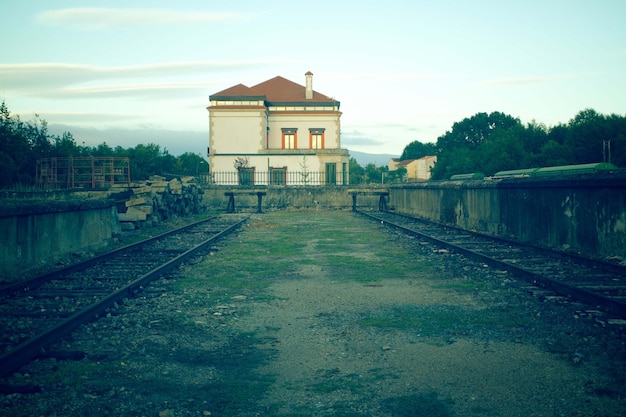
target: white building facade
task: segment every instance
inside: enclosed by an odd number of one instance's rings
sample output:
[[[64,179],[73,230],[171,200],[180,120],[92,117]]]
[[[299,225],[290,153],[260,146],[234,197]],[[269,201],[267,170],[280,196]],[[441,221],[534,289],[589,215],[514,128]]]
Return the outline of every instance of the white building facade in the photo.
[[[341,138],[339,101],[314,91],[312,87],[312,72],[306,72],[305,87],[281,77],[276,77],[250,88],[240,84],[210,96],[209,117],[210,130],[209,145],[209,166],[211,179],[216,184],[249,186],[262,185],[348,185],[349,153],[347,149],[341,149]]]
[[[437,156],[433,155],[434,156],[425,156],[418,159],[412,159],[402,160],[393,158],[389,160],[388,167],[390,171],[396,171],[398,168],[403,167],[407,169],[406,177],[407,181],[428,181],[431,177],[431,171],[437,160]]]

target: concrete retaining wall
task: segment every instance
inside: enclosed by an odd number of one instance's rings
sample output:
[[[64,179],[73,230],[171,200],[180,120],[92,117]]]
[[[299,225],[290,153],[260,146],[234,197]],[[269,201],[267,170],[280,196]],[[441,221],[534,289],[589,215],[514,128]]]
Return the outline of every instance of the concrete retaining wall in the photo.
[[[615,176],[589,176],[575,178],[513,179],[494,181],[485,180],[436,182],[401,186],[391,186],[390,191],[390,204],[399,212],[490,235],[504,237],[549,247],[577,252],[591,257],[626,259],[626,178]]]
[[[389,205],[399,212],[490,235],[505,237],[545,246],[574,251],[595,257],[626,259],[626,176],[622,177],[562,179],[527,179],[492,181],[483,180],[438,182],[380,187],[381,191],[389,190]],[[33,201],[7,204],[8,200],[0,200],[0,280],[9,281],[18,280],[30,271],[68,257],[69,254],[89,251],[106,247],[113,235],[120,232],[115,205],[108,199]],[[264,191],[263,210],[282,209],[329,209],[350,210],[352,206],[351,187],[270,187],[244,190],[249,192]],[[202,204],[209,210],[227,211],[228,198],[223,193],[243,189],[235,187],[209,187],[204,190]],[[236,194],[235,199],[236,211],[255,211],[257,207],[257,196]],[[358,195],[358,208],[378,208],[379,196]]]
[[[246,189],[234,187],[220,187],[216,186],[204,189],[204,204],[209,208],[226,210],[228,199],[223,193],[231,191],[248,191],[254,193],[258,191],[267,192],[263,199],[263,210],[284,209],[352,209],[352,198],[348,191],[355,189],[341,186],[333,187],[321,187],[317,186],[305,187],[265,187]],[[236,210],[250,211],[256,209],[258,201],[257,195],[247,195],[235,194],[235,201]],[[378,207],[379,196],[359,196],[357,202],[359,207]]]
[[[73,253],[79,253],[103,248],[108,245],[113,235],[120,232],[116,211],[112,200],[99,200],[45,201],[2,201],[0,208],[0,280],[12,282],[20,279],[37,269],[66,258]]]

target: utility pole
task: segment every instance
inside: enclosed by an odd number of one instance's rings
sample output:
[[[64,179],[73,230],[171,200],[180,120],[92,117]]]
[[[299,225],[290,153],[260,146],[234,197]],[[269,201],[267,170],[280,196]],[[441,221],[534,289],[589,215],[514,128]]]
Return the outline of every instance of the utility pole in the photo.
[[[603,162],[606,162],[611,163],[611,140],[603,140]]]

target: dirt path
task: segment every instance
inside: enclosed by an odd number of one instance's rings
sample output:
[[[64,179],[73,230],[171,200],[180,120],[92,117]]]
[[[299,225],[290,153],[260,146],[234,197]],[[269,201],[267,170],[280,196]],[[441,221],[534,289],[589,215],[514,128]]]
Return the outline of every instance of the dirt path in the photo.
[[[441,318],[454,321],[459,313],[471,316],[490,307],[471,291],[460,291],[452,285],[442,285],[440,280],[453,281],[460,277],[438,275],[441,271],[426,269],[413,274],[410,262],[429,262],[433,260],[409,254],[392,262],[405,263],[405,268],[395,272],[404,276],[400,279],[382,274],[363,277],[364,273],[389,252],[360,244],[358,240],[343,243],[333,251],[333,256],[343,256],[346,264],[359,264],[362,271],[355,275],[336,273],[336,269],[324,263],[324,255],[312,249],[320,241],[310,240],[300,258],[301,266],[293,277],[275,281],[270,288],[275,301],[255,304],[245,319],[236,324],[239,329],[257,334],[272,352],[272,360],[257,371],[277,378],[264,403],[281,405],[274,411],[282,415],[443,415],[555,416],[591,415],[587,411],[580,413],[580,408],[589,402],[585,390],[589,375],[563,358],[521,341],[517,332],[503,335],[501,330],[492,338],[483,336],[471,337],[472,327],[483,327],[484,323],[467,322],[465,330],[450,331],[449,324],[419,323],[419,317],[402,318],[379,325],[372,317],[388,320],[394,309],[406,309],[416,316],[423,314],[425,320]],[[353,219],[337,214],[333,221],[346,223],[344,230],[355,223]],[[294,239],[308,239],[301,225]],[[504,297],[507,291],[484,287],[483,292],[501,290]],[[320,218],[310,218],[311,223],[319,224]],[[521,310],[518,314],[527,315],[531,312]],[[385,242],[403,246],[400,242]],[[491,301],[506,303],[505,299]]]

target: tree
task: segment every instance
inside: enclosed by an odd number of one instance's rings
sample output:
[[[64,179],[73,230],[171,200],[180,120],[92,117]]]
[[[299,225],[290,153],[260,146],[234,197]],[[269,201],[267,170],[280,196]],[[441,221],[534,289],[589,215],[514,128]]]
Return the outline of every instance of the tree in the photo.
[[[460,122],[454,123],[452,130],[439,137],[436,144],[437,152],[437,161],[432,171],[432,179],[443,179],[455,174],[480,172],[482,168],[479,162],[480,146],[495,133],[504,131],[521,126],[520,120],[500,112],[491,113],[479,113]]]
[[[377,166],[373,163],[368,163],[365,168],[365,179],[367,183],[380,183],[382,180],[382,175],[380,170],[375,167]]]
[[[607,126],[605,130],[606,137],[603,139],[603,143],[607,146],[603,146],[605,159],[602,159],[621,167],[626,167],[626,117],[614,114],[607,116],[605,122]]]
[[[516,134],[520,136],[516,139],[523,145],[523,159],[519,162],[522,167],[546,166],[541,157],[541,149],[548,141],[548,128],[544,125],[532,121],[524,127],[520,125]]]
[[[455,174],[478,172],[482,172],[477,163],[476,155],[477,151],[461,147],[453,152],[440,152],[438,155],[437,161],[431,171],[431,179],[435,180],[440,179],[446,179]]]
[[[62,136],[54,138],[54,144],[52,154],[52,156],[57,157],[66,157],[79,156],[82,154],[82,150],[78,147],[74,138],[70,132],[64,132]]]
[[[400,158],[401,160],[414,159],[418,159],[427,156],[436,154],[436,148],[434,143],[426,143],[420,142],[416,140],[408,144],[404,149]]]
[[[365,172],[364,167],[360,166],[355,158],[351,157],[349,160],[349,168],[350,184],[360,184],[364,182],[364,178]]]
[[[0,180],[0,186],[5,187],[17,184],[33,184],[34,180],[35,162],[36,158],[33,150],[33,142],[31,141],[34,128],[28,124],[24,123],[17,117],[13,117],[8,108],[3,100],[0,109],[0,162],[3,166],[2,171],[4,174]]]
[[[506,130],[512,127],[520,124],[520,120],[500,112],[493,112],[489,114],[485,113],[479,113],[469,118],[465,118],[463,121],[454,123],[451,132],[446,132],[446,134],[438,139],[437,146],[440,149],[452,149],[456,147],[462,147],[470,149],[477,149],[495,130]]]
[[[177,174],[194,176],[208,173],[208,165],[207,161],[198,154],[190,152],[186,152],[176,158],[176,170],[175,170]]]
[[[126,157],[128,152],[119,146],[114,150],[105,142],[97,146],[91,149],[91,156],[98,157],[110,157],[114,156],[121,157]]]
[[[603,140],[608,140],[605,118],[592,109],[585,109],[577,114],[568,124],[569,129],[566,138],[565,144],[572,149],[574,160],[571,162],[577,164],[599,162],[603,159],[602,149]]]
[[[152,175],[159,174],[164,175],[173,173],[176,161],[175,157],[169,154],[165,148],[162,152],[159,145],[150,142],[148,145],[139,144],[133,149],[128,149],[128,155],[130,162],[131,177],[135,180],[140,180],[147,179]]]
[[[573,159],[573,155],[570,148],[565,145],[554,140],[550,139],[541,148],[538,159],[542,162],[534,166],[557,166],[570,164]]]
[[[499,130],[495,132],[486,140],[481,145],[477,152],[478,159],[472,172],[481,172],[488,175],[492,175],[498,171],[524,168],[523,162],[525,157],[525,151],[522,143],[519,139],[519,131],[515,129]]]

